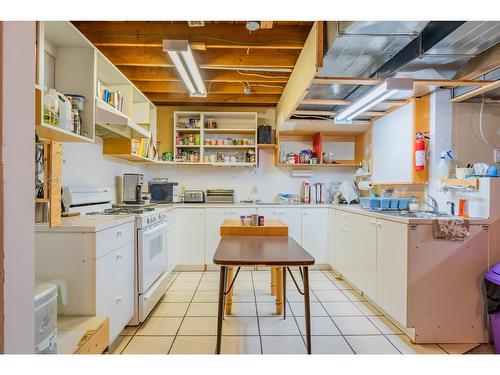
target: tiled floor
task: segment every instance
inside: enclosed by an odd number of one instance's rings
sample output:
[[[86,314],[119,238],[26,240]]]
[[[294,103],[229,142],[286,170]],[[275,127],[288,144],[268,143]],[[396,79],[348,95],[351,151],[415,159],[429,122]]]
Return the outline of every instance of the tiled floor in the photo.
[[[311,271],[311,325],[313,354],[433,354],[462,353],[475,347],[466,345],[415,345],[394,325],[375,308],[345,283],[336,279],[333,273],[326,271]],[[178,272],[173,275],[171,285],[148,319],[139,327],[127,327],[112,346],[112,353],[134,354],[214,354],[216,340],[216,324],[218,293],[218,272]],[[270,294],[269,284],[270,276],[268,270],[258,271],[242,270],[235,284],[233,314],[225,318],[223,328],[222,352],[226,354],[306,354],[303,298],[292,283],[287,287],[287,319],[274,315],[274,299]]]

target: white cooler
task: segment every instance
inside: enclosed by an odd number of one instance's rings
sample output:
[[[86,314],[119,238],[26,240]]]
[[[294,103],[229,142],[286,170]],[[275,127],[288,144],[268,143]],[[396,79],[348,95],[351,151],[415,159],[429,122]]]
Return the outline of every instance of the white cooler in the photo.
[[[57,351],[57,311],[58,289],[56,285],[48,283],[38,283],[35,288],[35,296],[34,300],[35,310],[35,354],[55,354]]]

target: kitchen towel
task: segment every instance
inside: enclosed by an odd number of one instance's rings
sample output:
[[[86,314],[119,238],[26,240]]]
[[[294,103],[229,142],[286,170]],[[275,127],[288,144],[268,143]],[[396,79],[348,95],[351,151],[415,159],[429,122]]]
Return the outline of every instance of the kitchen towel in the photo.
[[[454,241],[463,241],[465,237],[470,236],[469,227],[469,223],[467,220],[457,219],[435,219],[432,221],[433,231],[433,237],[436,239],[442,239]]]

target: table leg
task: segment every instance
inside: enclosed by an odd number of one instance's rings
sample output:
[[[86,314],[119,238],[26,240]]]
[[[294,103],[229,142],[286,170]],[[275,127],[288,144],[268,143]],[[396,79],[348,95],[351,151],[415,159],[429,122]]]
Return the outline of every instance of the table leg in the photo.
[[[231,315],[232,311],[232,306],[233,292],[234,286],[225,297],[225,314],[227,315]],[[228,290],[233,280],[234,275],[234,271],[233,267],[229,266],[227,268],[227,272],[225,286],[226,290]]]
[[[275,289],[276,269],[275,267],[270,267],[271,275],[270,287],[271,289],[271,295],[275,296]]]
[[[287,268],[285,267],[282,268],[283,278],[283,282],[282,280],[283,288],[283,318],[286,319],[286,304],[287,306],[286,297],[286,276]]]
[[[280,267],[276,267],[275,274],[276,274],[275,283],[275,291],[276,311],[276,315],[280,315],[282,314],[283,302],[283,293],[282,278],[283,280],[282,272],[282,268]]]
[[[306,337],[307,347],[307,354],[311,354],[311,340],[310,317],[310,305],[309,286],[309,282],[308,267],[304,267],[304,278],[303,282],[304,286],[304,296],[305,318]]]
[[[227,267],[222,265],[220,272],[219,294],[218,307],[217,330],[216,354],[220,354],[221,346],[222,326],[223,322],[224,306],[224,298],[225,286]]]

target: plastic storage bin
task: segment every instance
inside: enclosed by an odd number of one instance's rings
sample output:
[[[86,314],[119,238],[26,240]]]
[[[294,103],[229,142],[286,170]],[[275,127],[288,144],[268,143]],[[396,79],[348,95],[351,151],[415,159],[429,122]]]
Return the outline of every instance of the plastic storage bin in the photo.
[[[500,263],[496,263],[489,271],[484,274],[484,280],[485,286],[488,305],[488,312],[490,316],[491,329],[496,353],[500,355]]]
[[[34,301],[35,313],[35,354],[55,354],[57,351],[57,308],[58,290],[56,285],[48,283],[41,283],[36,285]]]
[[[360,201],[361,208],[369,209],[378,208],[380,207],[380,198],[376,197],[362,197],[361,196]]]
[[[398,203],[398,209],[403,210],[407,210],[408,208],[409,202],[409,198],[399,198]]]
[[[399,199],[397,198],[391,198],[390,201],[390,208],[393,209],[398,209],[399,205]]]
[[[384,210],[388,210],[390,207],[391,198],[380,198],[380,209]]]

